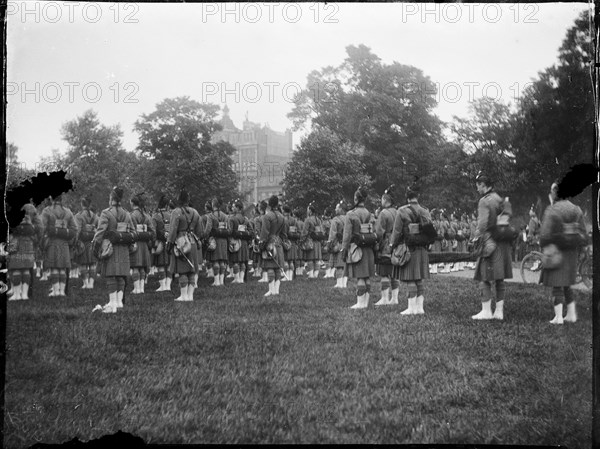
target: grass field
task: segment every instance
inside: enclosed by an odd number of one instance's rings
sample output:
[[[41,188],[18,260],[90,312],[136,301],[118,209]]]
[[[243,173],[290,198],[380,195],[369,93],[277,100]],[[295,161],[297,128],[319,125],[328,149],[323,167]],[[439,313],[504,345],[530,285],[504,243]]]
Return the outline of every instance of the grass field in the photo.
[[[401,316],[407,300],[401,292],[401,305],[355,311],[347,308],[355,302],[354,288],[338,292],[332,280],[300,280],[280,285],[282,294],[274,299],[262,298],[267,285],[252,283],[214,288],[202,277],[193,303],[174,303],[169,292],[127,295],[125,308],[117,314],[90,313],[94,305],[108,302],[100,280],[92,292],[73,287],[71,298],[58,300],[46,297],[47,283],[38,283],[33,300],[8,303],[4,447],[25,447],[39,442],[58,443],[76,438],[85,441],[122,430],[154,443],[435,443],[562,444],[571,448],[591,446],[592,351],[591,294],[577,291],[579,323],[560,326],[549,325],[554,311],[542,287],[508,284],[504,322],[475,322],[469,317],[480,310],[479,292],[473,280],[434,278],[426,283],[425,316]],[[379,300],[379,286],[374,284],[371,304]],[[145,290],[154,291],[159,285],[152,277]]]

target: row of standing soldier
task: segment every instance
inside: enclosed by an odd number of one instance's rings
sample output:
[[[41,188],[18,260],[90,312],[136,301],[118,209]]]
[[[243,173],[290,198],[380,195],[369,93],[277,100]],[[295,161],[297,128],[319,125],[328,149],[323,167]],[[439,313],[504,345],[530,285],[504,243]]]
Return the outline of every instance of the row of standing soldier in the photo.
[[[144,284],[150,266],[156,267],[159,277],[159,291],[170,290],[173,274],[178,278],[181,292],[176,301],[191,301],[204,254],[214,277],[214,286],[223,285],[227,266],[232,267],[234,282],[243,284],[251,258],[264,273],[262,281],[269,283],[269,290],[264,296],[278,295],[281,280],[291,280],[306,261],[308,278],[316,278],[324,258],[330,259],[326,277],[337,277],[335,288],[346,288],[348,277],[357,279],[357,304],[352,308],[365,308],[369,302],[370,280],[375,273],[375,261],[381,280],[382,297],[376,305],[397,304],[400,279],[408,284],[409,306],[402,314],[423,313],[423,279],[428,279],[430,270],[437,273],[437,264],[428,265],[426,246],[411,248],[411,262],[404,267],[393,266],[381,255],[387,245],[396,247],[412,218],[409,208],[432,221],[438,236],[430,247],[434,252],[453,251],[465,253],[470,236],[476,241],[485,233],[486,220],[492,223],[491,216],[499,213],[502,202],[490,186],[478,183],[478,191],[483,194],[479,207],[479,224],[464,218],[461,222],[430,216],[427,210],[418,205],[416,193],[409,190],[408,205],[394,209],[392,194],[386,191],[376,218],[364,209],[365,192],[360,189],[355,193],[355,206],[347,215],[345,203],[341,202],[335,207],[336,217],[321,221],[313,204],[309,205],[305,222],[284,205],[282,214],[277,196],[261,204],[257,216],[250,220],[244,216],[242,201],[235,201],[230,215],[222,213],[218,199],[206,205],[206,214],[201,216],[189,204],[189,195],[182,190],[178,206],[171,213],[163,197],[155,214],[151,216],[145,212],[142,196],[135,196],[131,201],[131,214],[121,206],[123,191],[115,187],[110,195],[110,205],[99,217],[91,211],[89,201],[82,199],[82,211],[75,215],[56,198],[38,217],[33,205],[26,205],[24,222],[13,231],[12,243],[19,247],[8,260],[14,299],[27,299],[35,251],[35,241],[44,241],[44,267],[50,270],[51,296],[64,296],[67,272],[70,267],[70,249],[78,248],[76,260],[82,268],[83,288],[93,288],[96,256],[101,255],[104,235],[116,232],[135,233],[135,241],[115,241],[110,246],[110,255],[102,257],[99,269],[106,279],[110,302],[102,310],[113,313],[121,307],[127,276],[131,275],[134,293],[144,293]],[[479,259],[474,279],[481,281],[484,299],[482,312],[472,317],[476,319],[503,319],[504,279],[513,276],[505,244],[499,244],[492,258]],[[365,224],[374,225],[378,246],[376,250],[365,248],[360,262],[349,263],[347,256],[349,242]],[[496,311],[492,314],[489,305],[492,280],[497,290]],[[574,310],[572,296],[566,286],[561,286],[569,308]],[[187,250],[177,244],[189,236]],[[481,183],[490,182],[484,177],[479,177]],[[559,322],[558,310],[554,322]]]
[[[44,247],[44,268],[50,272],[51,290],[49,296],[64,296],[68,270],[80,272],[84,289],[93,288],[97,261],[92,252],[91,244],[99,223],[99,217],[91,209],[89,200],[85,198],[81,201],[82,210],[73,216],[71,209],[63,206],[60,196],[42,211],[42,223],[32,205],[27,205],[24,221],[30,223],[34,235],[28,236],[23,234],[25,223],[12,231],[14,244],[21,238],[20,251],[12,251],[11,264],[11,281],[17,286],[12,299],[27,299],[27,292],[30,281],[30,270],[33,266],[36,253],[35,246]],[[285,279],[290,279],[302,273],[305,260],[308,278],[317,278],[321,264],[325,261],[330,261],[325,277],[333,277],[336,269],[338,281],[336,287],[346,286],[347,280],[340,272],[344,264],[340,262],[339,251],[331,251],[340,245],[344,222],[341,218],[347,209],[342,201],[336,207],[336,216],[331,219],[326,215],[320,219],[313,204],[307,208],[307,219],[302,221],[299,209],[292,214],[289,207],[283,206],[287,238],[284,242],[284,264]],[[151,216],[146,214],[142,196],[134,196],[131,201],[132,210],[131,215],[132,225],[147,244],[137,244],[130,248],[130,272],[133,283],[133,293],[144,293],[145,278],[151,266],[157,271],[160,285],[158,291],[170,290],[171,273],[178,273],[181,269],[176,262],[173,270],[168,252],[164,250],[173,211],[163,196],[159,202],[157,211]],[[255,241],[260,232],[262,215],[266,212],[267,205],[264,201],[258,206],[254,219],[248,219],[242,214],[243,204],[237,200],[232,206],[232,213],[227,216],[219,210],[220,203],[206,204],[206,214],[197,219],[194,214],[187,216],[188,207],[174,215],[175,219],[191,220],[192,229],[201,240],[211,233],[213,228],[226,228],[225,237],[229,236],[242,227],[247,227],[249,231],[246,236],[253,235]],[[209,252],[204,245],[204,252],[209,266],[210,276],[214,275],[214,286],[223,285],[226,266],[233,271],[234,283],[243,283],[250,258],[259,267],[256,271],[260,277],[261,265],[261,253],[254,243],[245,238],[240,239],[234,252],[226,239],[216,238],[216,247]],[[462,228],[468,238],[465,220],[462,227],[453,221],[435,220],[436,225],[441,229],[440,234],[446,236],[434,245],[449,251],[461,246],[464,240],[460,238]],[[50,229],[61,228],[67,231],[44,233],[43,229]],[[261,282],[268,282],[268,271],[264,270]],[[307,245],[308,236],[313,236],[311,244]],[[384,208],[383,217],[390,211]],[[458,233],[458,242],[453,238]],[[41,264],[38,259],[38,273]]]

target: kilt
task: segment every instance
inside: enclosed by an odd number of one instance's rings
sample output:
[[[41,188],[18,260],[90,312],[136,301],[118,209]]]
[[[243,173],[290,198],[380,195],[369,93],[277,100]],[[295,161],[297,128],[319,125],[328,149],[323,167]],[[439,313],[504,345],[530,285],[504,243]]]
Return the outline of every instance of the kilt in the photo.
[[[228,238],[221,238],[215,237],[216,243],[216,249],[207,253],[207,261],[211,262],[222,261],[226,262],[229,260],[228,245]]]
[[[7,260],[7,266],[8,270],[24,270],[33,268],[36,256],[36,252],[33,240],[29,237],[21,236],[17,237],[18,241],[18,252],[8,255]]]
[[[43,262],[45,255],[44,257],[45,252],[43,249],[41,244],[37,247],[35,255],[35,260],[38,262]]]
[[[572,250],[561,251],[563,256],[563,264],[558,268],[550,270],[544,269],[542,271],[540,279],[540,283],[549,287],[567,287],[576,283],[577,269],[579,261],[577,248]]]
[[[190,253],[186,255],[187,259],[191,262],[193,266],[190,265],[187,260],[183,257],[178,257],[171,251],[170,258],[170,264],[168,270],[171,273],[184,274],[197,273],[199,269],[199,256],[201,256],[201,251],[199,251],[196,245],[192,243]]]
[[[252,260],[255,267],[260,267],[261,260],[260,253],[256,253],[255,251],[251,250],[250,251],[251,260]]]
[[[292,240],[290,249],[287,251],[284,250],[284,260],[287,261],[294,261],[297,259],[298,249],[297,245],[295,241],[293,241]]]
[[[78,258],[75,254],[75,246],[69,246],[69,251],[71,259],[71,267],[77,267],[78,265]]]
[[[44,264],[44,269],[71,269],[70,251],[68,242],[60,239],[51,238],[45,251]]]
[[[229,253],[229,263],[242,263],[246,264],[250,258],[249,248],[248,245],[248,241],[242,239],[239,251],[235,253]]]
[[[148,246],[147,242],[137,241],[137,250],[130,254],[130,268],[144,268],[149,269],[151,265],[151,255]]]
[[[358,279],[362,279],[367,278],[374,276],[375,272],[374,251],[372,247],[363,247],[362,249],[363,255],[360,261],[356,263],[352,264],[345,264],[344,275],[350,278]]]
[[[493,253],[487,258],[478,257],[475,270],[474,280],[479,281],[489,281],[507,279],[512,279],[512,273],[511,250],[511,244],[504,242],[497,242],[497,246]]]
[[[329,250],[328,252],[327,245],[324,243],[322,243],[321,246],[321,252],[322,254],[321,259],[325,262],[329,261],[330,257]]]
[[[165,248],[162,252],[163,253],[152,255],[152,262],[154,266],[159,267],[165,267],[169,265],[170,261],[169,256]]]
[[[314,246],[312,250],[304,252],[304,260],[309,261],[313,261],[322,260],[322,251],[321,242],[319,241],[314,240]]]
[[[83,253],[79,256],[77,258],[77,263],[81,265],[92,265],[96,263],[97,262],[93,254],[92,247],[92,242],[85,242],[84,245],[85,245],[85,249]]]
[[[331,267],[338,268],[344,268],[345,264],[345,263],[342,257],[342,251],[341,251],[337,253],[330,253],[329,256],[329,263]]]
[[[377,272],[379,276],[390,277],[394,276],[393,275],[394,269],[395,268],[391,263],[389,264],[377,264]]]
[[[130,266],[129,245],[121,245],[113,244],[113,254],[108,259],[99,261],[100,272],[103,277],[121,276],[125,277],[129,276]]]
[[[442,252],[442,241],[440,240],[435,240],[433,244],[433,248],[432,251],[435,252]]]
[[[393,277],[401,281],[413,281],[425,279],[429,279],[430,275],[429,270],[429,257],[427,249],[421,246],[415,247],[408,247],[411,255],[409,262],[405,265],[401,267],[395,265],[394,268]]]
[[[284,264],[284,252],[281,243],[274,242],[275,250],[275,259],[262,259],[262,269],[276,269],[283,268]]]

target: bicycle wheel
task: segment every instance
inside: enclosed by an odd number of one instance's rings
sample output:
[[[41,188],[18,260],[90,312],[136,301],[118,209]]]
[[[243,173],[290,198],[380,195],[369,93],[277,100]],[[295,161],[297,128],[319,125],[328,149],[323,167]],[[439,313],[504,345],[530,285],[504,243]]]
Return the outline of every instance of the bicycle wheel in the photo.
[[[529,284],[539,283],[540,278],[542,269],[542,260],[540,255],[535,252],[531,252],[524,257],[521,263],[520,274],[521,272],[521,277],[524,283]]]
[[[588,289],[591,289],[593,285],[593,274],[592,259],[587,258],[583,261],[582,261],[578,268],[578,278],[581,277],[581,280]]]

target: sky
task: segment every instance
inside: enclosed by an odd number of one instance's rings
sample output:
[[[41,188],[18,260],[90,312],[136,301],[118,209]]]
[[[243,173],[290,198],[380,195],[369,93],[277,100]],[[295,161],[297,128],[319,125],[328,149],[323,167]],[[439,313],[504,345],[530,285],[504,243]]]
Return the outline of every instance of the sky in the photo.
[[[240,129],[245,116],[280,132],[293,126],[286,114],[292,111],[295,92],[305,87],[308,73],[344,62],[347,46],[364,44],[385,63],[397,62],[419,68],[439,86],[438,105],[433,112],[445,121],[467,116],[469,101],[485,95],[513,104],[525,86],[537,78],[538,73],[557,62],[559,46],[578,15],[590,6],[582,3],[520,4],[381,4],[331,3],[165,4],[157,3],[7,2],[7,140],[18,146],[18,161],[32,167],[53,149],[64,151],[67,146],[61,137],[61,126],[92,108],[104,125],[121,125],[124,149],[135,150],[138,138],[132,125],[143,114],[150,114],[163,99],[181,96],[228,107],[233,121]],[[298,144],[303,133],[295,132],[294,143]]]

